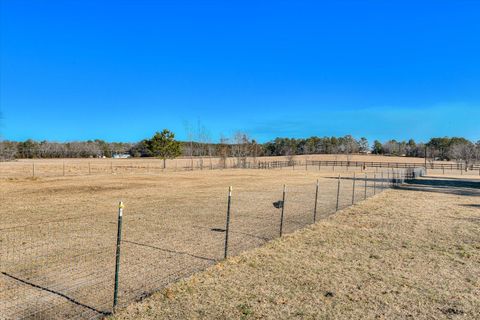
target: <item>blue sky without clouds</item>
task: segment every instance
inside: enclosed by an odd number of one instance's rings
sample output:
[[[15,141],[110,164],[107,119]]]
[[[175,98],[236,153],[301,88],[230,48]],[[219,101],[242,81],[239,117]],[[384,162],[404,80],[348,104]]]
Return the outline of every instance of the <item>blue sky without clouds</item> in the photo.
[[[181,140],[186,138],[185,123],[195,127],[199,121],[209,130],[213,140],[242,129],[261,142],[279,136],[299,137],[352,134],[357,137],[365,136],[371,140],[392,138],[425,140],[432,136],[463,136],[476,141],[480,136],[480,1],[214,1],[94,0],[46,1],[0,0],[0,134],[3,139],[22,140],[29,138],[62,141],[100,138],[110,141],[135,141],[151,136],[157,129],[170,128]]]

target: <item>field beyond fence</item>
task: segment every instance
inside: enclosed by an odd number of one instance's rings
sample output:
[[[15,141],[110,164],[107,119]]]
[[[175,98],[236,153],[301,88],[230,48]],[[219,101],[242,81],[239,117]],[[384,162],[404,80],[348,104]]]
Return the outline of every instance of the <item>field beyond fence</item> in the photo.
[[[229,256],[260,245],[283,234],[292,232],[402,182],[406,174],[412,175],[412,170],[394,168],[362,172],[346,172],[345,167],[343,172],[321,172],[310,170],[230,170],[207,172],[168,172],[160,177],[150,176],[120,177],[116,176],[80,177],[31,181],[3,181],[1,187],[4,191],[6,204],[0,211],[0,315],[6,319],[86,319],[99,318],[111,313],[114,306],[121,307],[145,297],[175,280],[191,274]],[[120,221],[117,207],[119,198],[126,204]],[[230,199],[228,185],[234,186]]]
[[[147,158],[117,159],[27,159],[9,162],[0,162],[0,178],[26,178],[63,177],[89,175],[109,175],[142,174],[149,175],[167,172],[216,170],[240,168],[245,169],[279,169],[333,171],[352,171],[370,168],[403,168],[426,167],[429,173],[436,174],[480,175],[480,164],[471,164],[467,166],[463,163],[440,161],[425,161],[421,158],[376,156],[372,155],[355,155],[351,156],[339,155],[311,155],[307,156],[284,157],[232,158],[199,157],[189,158],[167,159],[165,169],[163,159]]]

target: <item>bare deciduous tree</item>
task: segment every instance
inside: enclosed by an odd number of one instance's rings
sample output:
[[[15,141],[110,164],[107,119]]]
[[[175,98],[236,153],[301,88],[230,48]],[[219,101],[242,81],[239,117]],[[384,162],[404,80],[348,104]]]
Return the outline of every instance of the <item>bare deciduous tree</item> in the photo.
[[[242,168],[246,167],[247,159],[249,155],[249,138],[247,134],[239,131],[234,136],[234,140],[232,148],[232,155],[235,157],[236,161],[236,166]]]
[[[229,142],[228,138],[222,137],[221,136],[219,145],[218,146],[217,152],[220,157],[220,166],[225,169],[226,167],[227,169],[227,160],[229,156]]]
[[[456,160],[457,162],[466,164],[465,165],[465,171],[467,171],[469,167],[475,158],[475,145],[472,144],[474,143],[468,142],[459,142],[461,143],[456,143],[451,146],[449,152],[452,158]]]

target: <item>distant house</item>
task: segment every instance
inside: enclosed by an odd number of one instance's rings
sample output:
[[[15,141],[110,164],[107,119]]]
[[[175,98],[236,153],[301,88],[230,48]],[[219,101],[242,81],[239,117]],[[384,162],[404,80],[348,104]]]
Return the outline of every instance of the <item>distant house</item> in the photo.
[[[129,158],[132,156],[129,154],[113,154],[112,158],[113,157],[115,159],[124,159]]]

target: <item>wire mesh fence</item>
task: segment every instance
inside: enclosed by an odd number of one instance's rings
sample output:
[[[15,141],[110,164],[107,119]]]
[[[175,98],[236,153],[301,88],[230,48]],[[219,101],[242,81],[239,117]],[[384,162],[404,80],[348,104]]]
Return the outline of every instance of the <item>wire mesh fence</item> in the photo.
[[[0,319],[89,319],[100,318],[113,312],[114,306],[121,307],[145,297],[175,280],[189,275],[229,256],[236,255],[246,250],[262,245],[275,238],[298,230],[332,214],[341,209],[364,200],[413,176],[413,172],[403,169],[392,169],[387,171],[363,173],[349,172],[322,177],[317,181],[298,180],[286,185],[276,185],[233,188],[233,192],[219,187],[215,194],[203,192],[201,187],[179,192],[176,201],[162,202],[161,198],[148,200],[148,206],[143,198],[127,204],[121,222],[115,211],[99,215],[84,215],[82,209],[66,218],[49,221],[38,220],[32,223],[19,225],[12,222],[0,228]]]
[[[0,262],[1,266],[0,313],[4,319],[12,319],[87,318],[94,317],[108,313],[111,299],[107,298],[113,286],[110,269],[114,260],[114,221],[96,221],[93,226],[88,219],[76,218],[9,228],[0,230],[1,247]]]

